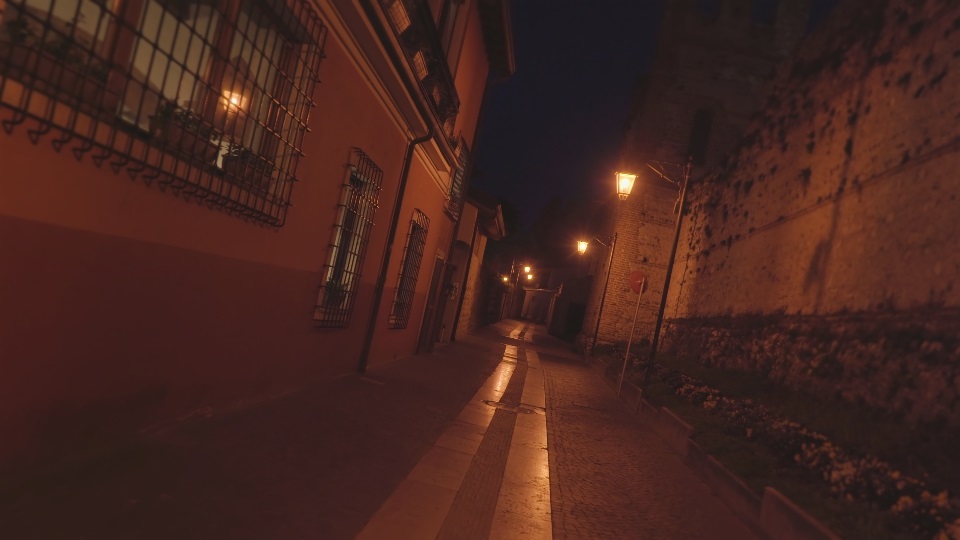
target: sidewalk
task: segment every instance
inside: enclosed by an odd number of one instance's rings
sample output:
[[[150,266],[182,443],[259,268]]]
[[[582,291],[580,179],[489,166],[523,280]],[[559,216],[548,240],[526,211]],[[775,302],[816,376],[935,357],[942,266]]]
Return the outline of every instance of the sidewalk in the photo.
[[[546,335],[543,327],[505,320],[453,344],[439,346],[434,354],[408,357],[359,375],[341,378],[227,417],[198,421],[146,438],[113,456],[13,489],[0,483],[0,539],[155,539],[476,538],[754,538],[664,443],[637,423],[595,373],[566,344]]]

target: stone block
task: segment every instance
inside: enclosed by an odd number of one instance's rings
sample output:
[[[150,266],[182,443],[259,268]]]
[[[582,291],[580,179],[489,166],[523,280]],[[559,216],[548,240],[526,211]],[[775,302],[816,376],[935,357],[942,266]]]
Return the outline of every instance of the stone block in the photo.
[[[660,408],[653,426],[655,431],[672,449],[682,456],[686,456],[688,452],[689,439],[693,432],[693,428],[668,409],[664,407]]]
[[[766,487],[761,505],[760,518],[761,526],[769,538],[774,538],[778,540],[841,540],[838,536],[816,519],[807,513],[774,488]]]

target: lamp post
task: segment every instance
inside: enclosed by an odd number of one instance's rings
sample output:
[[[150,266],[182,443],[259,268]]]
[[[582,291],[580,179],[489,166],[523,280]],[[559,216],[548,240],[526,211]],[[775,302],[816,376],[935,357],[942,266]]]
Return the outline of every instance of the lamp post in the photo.
[[[515,260],[511,263],[511,267],[510,269],[511,275],[516,271],[516,277],[514,281],[514,289],[510,299],[510,309],[508,315],[512,316],[512,312],[515,305],[515,301],[518,294],[521,273],[520,271],[522,266],[523,273],[527,275],[527,280],[529,281],[533,279],[533,275],[531,273],[532,267],[528,265],[517,265]],[[509,281],[509,277],[504,275],[503,280],[507,284]]]
[[[610,274],[612,268],[613,260],[618,234],[616,230],[618,227],[623,203],[628,197],[632,191],[637,175],[623,172],[616,172],[616,186],[619,203],[617,209],[617,214],[614,227],[615,231],[611,244],[610,257],[608,263],[608,268],[597,316],[593,340],[591,344],[591,354],[595,349],[602,313],[604,308]]]
[[[658,161],[648,161],[644,164],[656,173],[663,179],[675,186],[678,190],[677,216],[673,241],[667,267],[666,274],[651,344],[650,354],[643,378],[642,391],[646,391],[656,354],[664,315],[666,302],[682,225],[683,209],[686,197],[689,179],[692,168],[692,158],[684,164],[670,163]],[[666,167],[673,167],[680,171],[682,177],[679,181],[672,178],[665,171]],[[618,172],[618,182],[620,177]]]
[[[654,361],[657,354],[657,346],[660,342],[660,329],[663,325],[663,315],[667,305],[667,294],[670,288],[670,278],[673,274],[673,264],[677,254],[677,246],[680,242],[680,230],[683,220],[683,207],[687,197],[687,187],[690,181],[690,172],[693,168],[693,158],[689,158],[686,163],[671,163],[663,161],[647,161],[643,163],[664,180],[672,184],[678,189],[677,206],[674,210],[677,214],[677,221],[673,236],[673,244],[670,248],[670,259],[667,263],[667,272],[664,278],[663,291],[660,301],[660,306],[657,312],[657,320],[653,330],[653,338],[650,343],[650,356],[643,374],[643,384],[642,391],[646,391]],[[637,178],[637,174],[616,172],[617,194],[620,198],[621,204],[629,195]],[[666,173],[666,167],[672,167],[680,171],[681,179],[676,181]],[[606,285],[604,285],[603,299],[606,300]],[[597,316],[597,328],[600,329],[600,317]],[[609,262],[613,263],[613,254],[611,253]],[[626,368],[627,358],[624,358],[624,371]],[[618,226],[620,218],[618,209],[617,218]],[[601,300],[600,309],[603,310],[603,301]],[[623,373],[619,382],[623,383]],[[638,297],[637,302],[638,309],[640,301]],[[636,324],[636,315],[634,315],[634,324]],[[593,338],[596,343],[596,331]],[[634,333],[631,329],[631,340]],[[621,391],[618,385],[617,394]],[[630,350],[628,344],[627,357]]]
[[[597,238],[593,238],[599,243],[609,248],[609,256],[607,262],[607,268],[601,300],[596,319],[595,328],[590,348],[591,355],[595,349],[602,313],[604,308],[608,285],[612,268],[613,259],[617,243],[618,233],[614,232],[610,245]],[[578,253],[582,255],[586,252],[589,242],[585,241],[578,241]]]
[[[531,267],[527,266],[524,266],[524,272],[526,275],[526,280],[528,284],[532,284],[533,276],[531,272]],[[524,311],[524,306],[522,303],[519,315],[522,318],[527,318],[523,315]],[[517,282],[518,286],[520,277],[518,273]],[[517,288],[519,292],[519,285]]]

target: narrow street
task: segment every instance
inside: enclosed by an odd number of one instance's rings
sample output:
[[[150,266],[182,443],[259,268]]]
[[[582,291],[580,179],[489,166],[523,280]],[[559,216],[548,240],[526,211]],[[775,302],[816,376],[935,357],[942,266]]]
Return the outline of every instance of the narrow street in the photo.
[[[393,538],[748,538],[754,537],[660,439],[643,428],[622,407],[611,389],[568,348],[540,327],[508,319],[429,354],[403,358],[362,375],[352,375],[223,417],[195,420],[161,432],[150,433],[112,455],[66,468],[17,486],[0,485],[0,537],[12,539],[222,538],[227,539]]]

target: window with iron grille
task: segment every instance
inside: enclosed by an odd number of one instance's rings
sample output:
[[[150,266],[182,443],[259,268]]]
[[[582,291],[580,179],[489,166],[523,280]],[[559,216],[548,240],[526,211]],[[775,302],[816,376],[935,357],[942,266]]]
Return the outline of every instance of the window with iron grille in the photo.
[[[422,93],[427,99],[445,135],[453,145],[455,140],[454,129],[460,105],[453,76],[447,62],[447,54],[435,21],[431,3],[425,0],[380,0],[381,6],[385,9],[394,31],[399,38],[410,66],[418,78]]]
[[[6,0],[0,24],[0,109],[8,112],[1,125],[8,132],[24,127],[34,143],[48,135],[56,151],[68,146],[78,159],[88,154],[98,166],[105,163],[180,194],[276,227],[284,223],[310,109],[327,30],[306,0],[240,0],[225,2],[205,0]]]
[[[415,209],[410,225],[398,280],[397,288],[391,311],[389,322],[390,328],[402,329],[407,327],[426,240],[429,227],[429,219],[420,209]]]
[[[449,214],[455,218],[459,218],[463,206],[465,182],[470,160],[470,154],[469,149],[465,140],[461,138],[456,148],[457,158],[457,165],[451,177],[451,184],[446,203],[446,208]]]
[[[348,170],[348,177],[343,186],[337,217],[329,250],[329,257],[322,273],[323,278],[314,317],[320,326],[337,328],[348,326],[368,242],[374,221],[375,212],[378,207],[383,172],[362,150],[354,148]]]

